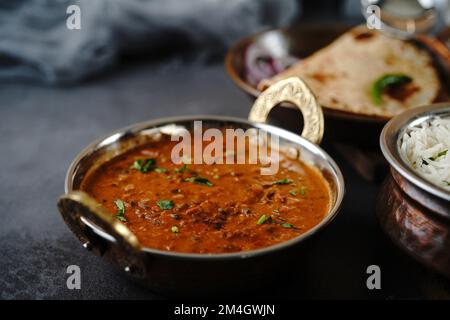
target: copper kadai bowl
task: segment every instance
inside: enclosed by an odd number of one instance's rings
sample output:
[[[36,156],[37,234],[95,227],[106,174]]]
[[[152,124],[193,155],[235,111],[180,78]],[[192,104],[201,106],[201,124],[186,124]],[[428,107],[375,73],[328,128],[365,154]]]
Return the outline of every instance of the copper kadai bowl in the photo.
[[[255,102],[249,116],[249,120],[217,116],[196,116],[162,119],[136,124],[115,132],[100,140],[93,143],[78,155],[68,170],[65,186],[65,194],[59,199],[58,207],[65,222],[82,243],[85,248],[108,259],[120,271],[141,284],[157,292],[179,296],[207,295],[225,293],[238,293],[268,286],[272,279],[276,282],[291,270],[295,270],[291,260],[301,260],[309,239],[327,226],[337,216],[344,194],[344,184],[341,172],[331,157],[317,145],[321,141],[324,129],[323,116],[322,111],[313,94],[299,78],[292,78],[280,82],[267,89]],[[125,151],[152,140],[164,134],[170,134],[170,130],[179,126],[192,128],[194,120],[203,120],[203,125],[233,127],[245,129],[257,128],[279,137],[280,147],[297,148],[301,160],[319,169],[329,184],[332,192],[332,202],[328,214],[317,226],[293,239],[276,245],[256,250],[233,253],[215,254],[195,254],[171,252],[142,247],[134,234],[123,224],[114,218],[99,204],[85,193],[79,191],[81,182],[86,175],[103,163]],[[264,123],[271,109],[283,101],[294,103],[301,110],[304,120],[302,136]]]
[[[450,192],[434,185],[417,174],[403,159],[399,151],[399,146],[404,132],[410,128],[430,119],[434,116],[450,117],[450,104],[444,103],[409,110],[395,117],[384,127],[380,139],[380,143],[383,154],[391,166],[390,174],[385,181],[381,189],[377,203],[377,215],[382,228],[392,240],[414,258],[450,279]]]

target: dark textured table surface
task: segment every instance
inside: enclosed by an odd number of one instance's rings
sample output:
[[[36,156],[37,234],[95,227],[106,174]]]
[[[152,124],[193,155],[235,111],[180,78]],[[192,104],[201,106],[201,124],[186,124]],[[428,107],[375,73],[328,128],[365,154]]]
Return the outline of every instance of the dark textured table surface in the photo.
[[[114,298],[159,298],[154,294],[130,282],[114,271],[108,263],[84,250],[78,241],[65,225],[56,209],[56,200],[63,192],[63,183],[66,170],[74,156],[91,141],[113,130],[142,120],[185,114],[210,114],[246,117],[251,103],[229,80],[221,64],[203,65],[172,60],[163,64],[145,63],[130,65],[76,87],[64,88],[53,88],[21,83],[0,85],[0,172],[1,176],[0,193],[1,220],[0,227],[0,297],[4,299],[19,298],[101,299]],[[324,148],[333,156],[341,167],[346,179],[347,193],[341,213],[316,242],[305,262],[307,270],[301,281],[295,278],[277,289],[259,293],[261,297],[362,298],[422,298],[443,297],[448,291],[448,282],[426,270],[395,249],[378,228],[374,214],[374,207],[378,186],[367,182],[360,178],[332,147],[325,143]],[[366,286],[366,267],[372,264],[380,265],[382,273],[382,290],[369,291]],[[81,290],[68,290],[66,286],[66,267],[73,264],[80,266],[82,275]]]

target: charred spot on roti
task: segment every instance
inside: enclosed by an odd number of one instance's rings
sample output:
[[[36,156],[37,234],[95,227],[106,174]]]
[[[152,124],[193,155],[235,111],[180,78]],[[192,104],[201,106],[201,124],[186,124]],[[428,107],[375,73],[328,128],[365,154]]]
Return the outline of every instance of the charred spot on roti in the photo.
[[[420,91],[420,87],[413,83],[409,83],[405,84],[402,84],[389,87],[385,90],[385,94],[389,96],[391,98],[401,102],[404,102],[414,94],[419,91]]]
[[[374,35],[374,33],[369,31],[366,31],[362,32],[355,32],[353,35],[354,39],[358,41],[361,41],[371,39]]]
[[[333,79],[336,77],[332,74],[328,74],[324,73],[317,72],[319,73],[314,73],[310,75],[310,77],[316,80],[321,83],[324,83],[331,79]]]

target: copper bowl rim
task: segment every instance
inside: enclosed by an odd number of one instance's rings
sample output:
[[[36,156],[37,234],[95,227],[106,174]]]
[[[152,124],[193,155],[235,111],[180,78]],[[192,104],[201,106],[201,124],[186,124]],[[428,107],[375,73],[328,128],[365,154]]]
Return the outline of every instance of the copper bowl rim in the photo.
[[[415,186],[428,193],[446,201],[450,201],[450,192],[434,184],[417,173],[406,161],[401,154],[399,148],[401,137],[406,130],[411,127],[419,124],[430,119],[435,116],[441,116],[450,117],[450,103],[439,103],[410,109],[392,118],[384,127],[380,136],[380,146],[382,153],[393,169],[397,171],[404,178]]]

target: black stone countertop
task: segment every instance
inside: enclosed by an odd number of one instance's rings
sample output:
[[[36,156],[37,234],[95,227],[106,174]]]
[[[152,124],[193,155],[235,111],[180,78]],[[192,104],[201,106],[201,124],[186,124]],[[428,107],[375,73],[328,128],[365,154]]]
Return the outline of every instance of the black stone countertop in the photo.
[[[93,140],[115,129],[148,119],[186,114],[210,114],[246,117],[251,103],[246,95],[239,91],[228,78],[221,64],[209,65],[194,64],[172,60],[161,64],[136,64],[123,67],[107,75],[76,87],[54,88],[18,83],[0,85],[0,172],[1,176],[0,193],[1,220],[0,227],[0,297],[4,299],[21,298],[41,299],[45,298],[58,299],[159,298],[154,294],[130,282],[115,272],[107,262],[85,250],[63,222],[56,208],[56,200],[62,193],[65,173],[71,161],[80,150]],[[377,224],[374,214],[375,200],[378,187],[361,179],[332,147],[325,144],[324,148],[334,157],[343,171],[346,181],[347,192],[342,211],[335,221],[322,233],[306,262],[308,272],[301,282],[292,280],[278,289],[258,293],[261,297],[358,298],[380,298],[384,299],[441,297],[448,293],[448,282],[423,268],[400,252],[384,237]],[[382,273],[382,290],[369,291],[366,287],[366,267],[372,264],[380,265]],[[67,290],[66,285],[66,267],[73,264],[80,266],[82,275],[81,290]]]

